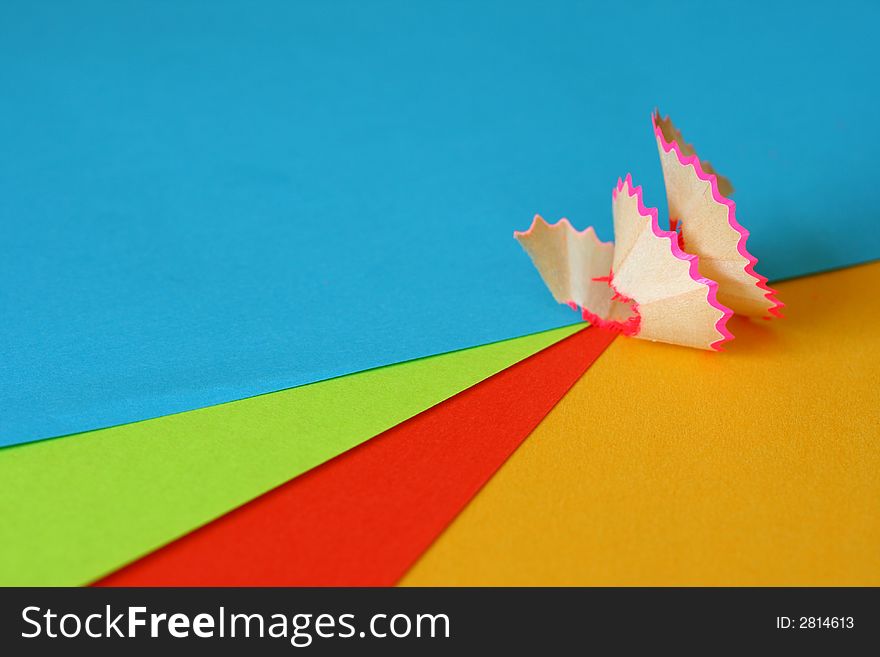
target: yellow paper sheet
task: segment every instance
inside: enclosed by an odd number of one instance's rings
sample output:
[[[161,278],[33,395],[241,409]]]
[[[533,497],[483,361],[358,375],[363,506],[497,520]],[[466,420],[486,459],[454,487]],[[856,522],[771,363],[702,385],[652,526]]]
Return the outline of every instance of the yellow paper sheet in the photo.
[[[401,582],[405,585],[880,585],[880,274],[880,263],[779,284],[779,296],[787,305],[781,322],[737,321],[728,351],[722,355],[619,337]]]

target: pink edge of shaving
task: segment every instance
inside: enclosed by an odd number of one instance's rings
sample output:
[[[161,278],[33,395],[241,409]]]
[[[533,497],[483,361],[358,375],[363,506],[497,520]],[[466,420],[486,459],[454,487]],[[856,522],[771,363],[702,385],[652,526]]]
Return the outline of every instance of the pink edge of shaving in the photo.
[[[754,268],[758,261],[746,248],[747,239],[750,235],[749,231],[738,222],[735,211],[735,202],[723,196],[718,188],[716,175],[705,173],[696,153],[688,158],[684,156],[677,141],[667,142],[658,123],[659,111],[655,111],[652,115],[652,123],[655,134],[665,152],[674,151],[679,162],[684,166],[692,166],[699,179],[710,183],[713,199],[728,208],[728,223],[740,235],[737,245],[737,251],[748,261],[743,271],[756,280],[756,286],[765,292],[764,297],[772,304],[768,311],[771,315],[779,318],[783,317],[781,310],[785,305],[776,296],[777,292],[767,285],[767,278],[757,273]]]
[[[638,334],[640,327],[640,322],[641,318],[638,309],[638,304],[630,299],[631,303],[630,308],[635,314],[623,322],[604,319],[573,301],[568,301],[567,304],[573,311],[580,311],[582,319],[590,323],[590,325],[602,329],[618,332],[630,337]],[[609,286],[614,289],[610,282]]]
[[[624,180],[618,179],[617,187],[612,191],[613,200],[617,198],[617,194],[625,190],[629,197],[636,197],[639,214],[651,220],[651,229],[655,235],[669,240],[672,253],[677,258],[689,263],[689,274],[692,280],[707,287],[707,300],[710,305],[721,311],[722,315],[715,324],[716,331],[723,336],[709,346],[716,351],[722,351],[721,344],[735,338],[727,328],[727,321],[734,315],[733,311],[719,302],[717,298],[718,283],[699,274],[698,257],[693,254],[687,254],[678,245],[678,235],[674,231],[664,230],[659,227],[657,208],[646,208],[643,202],[641,186],[633,187],[631,176],[628,172]]]

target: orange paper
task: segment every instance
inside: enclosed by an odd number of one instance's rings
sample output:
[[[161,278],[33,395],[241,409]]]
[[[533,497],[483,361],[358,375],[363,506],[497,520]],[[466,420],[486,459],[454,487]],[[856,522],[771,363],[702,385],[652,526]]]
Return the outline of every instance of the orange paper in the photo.
[[[875,328],[880,322],[880,263],[781,283],[788,306],[786,323],[734,320],[738,337],[723,360],[700,351],[617,339],[402,581],[407,585],[880,585],[880,333]]]

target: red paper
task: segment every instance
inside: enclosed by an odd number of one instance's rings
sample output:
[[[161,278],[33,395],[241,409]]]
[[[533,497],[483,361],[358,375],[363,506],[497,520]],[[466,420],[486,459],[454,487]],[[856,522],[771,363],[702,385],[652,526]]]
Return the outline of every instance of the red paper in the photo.
[[[96,583],[107,586],[393,586],[611,342],[616,334],[589,327],[239,508]]]

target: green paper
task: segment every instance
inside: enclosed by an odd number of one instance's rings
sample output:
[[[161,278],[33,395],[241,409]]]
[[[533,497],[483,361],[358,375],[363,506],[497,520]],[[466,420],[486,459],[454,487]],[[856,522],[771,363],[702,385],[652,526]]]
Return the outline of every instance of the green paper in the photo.
[[[0,450],[0,585],[84,585],[146,554],[579,330],[582,324],[483,346],[393,365],[239,401],[155,419]]]

